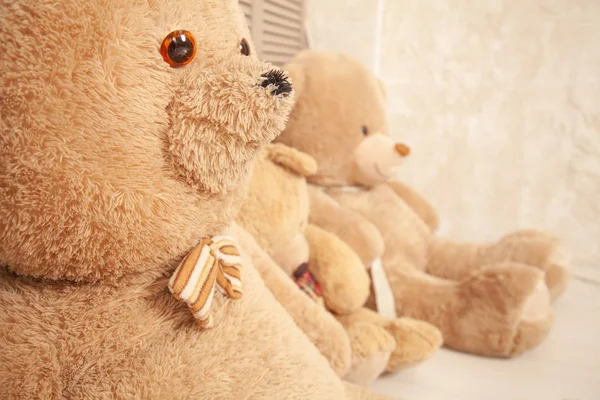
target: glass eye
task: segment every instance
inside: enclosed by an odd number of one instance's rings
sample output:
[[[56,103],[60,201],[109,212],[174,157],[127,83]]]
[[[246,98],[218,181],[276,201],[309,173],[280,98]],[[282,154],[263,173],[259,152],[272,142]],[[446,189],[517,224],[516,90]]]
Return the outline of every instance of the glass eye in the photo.
[[[363,135],[367,136],[369,132],[367,127],[366,126],[362,126],[362,129],[361,127]]]
[[[166,62],[172,67],[180,67],[188,64],[194,58],[196,50],[196,45],[195,40],[191,32],[183,30],[177,30],[168,34],[163,41],[160,50],[160,52],[165,62]]]
[[[240,43],[239,46],[240,53],[244,55],[245,56],[250,56],[251,52],[250,47],[246,39],[244,38],[243,38]]]

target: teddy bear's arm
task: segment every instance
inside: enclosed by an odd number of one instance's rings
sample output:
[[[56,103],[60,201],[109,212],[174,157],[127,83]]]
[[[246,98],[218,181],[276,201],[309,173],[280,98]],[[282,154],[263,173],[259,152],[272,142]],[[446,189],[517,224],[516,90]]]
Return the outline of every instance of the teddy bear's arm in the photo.
[[[309,244],[310,251],[309,270],[315,276],[321,287],[326,306],[337,314],[345,314],[354,311],[364,305],[369,294],[369,277],[367,271],[358,256],[349,246],[336,236],[310,223],[305,232],[306,237]]]
[[[438,229],[439,223],[439,218],[437,213],[431,204],[420,194],[412,188],[396,180],[393,180],[386,183],[407,205],[411,207],[418,216],[422,219],[432,232],[434,232]]]
[[[349,339],[344,328],[330,313],[300,290],[286,274],[256,242],[252,235],[238,225],[234,225],[233,230],[237,236],[244,251],[252,260],[254,266],[258,271],[266,285],[278,301],[292,317],[301,330],[305,333],[328,360],[332,368],[339,376],[343,376],[350,368],[351,354]]]
[[[309,222],[335,235],[349,245],[360,258],[364,266],[370,266],[374,261],[382,256],[384,249],[383,239],[377,228],[370,222],[359,214],[339,205],[336,201],[327,194],[313,185],[309,185],[310,207],[310,211]]]

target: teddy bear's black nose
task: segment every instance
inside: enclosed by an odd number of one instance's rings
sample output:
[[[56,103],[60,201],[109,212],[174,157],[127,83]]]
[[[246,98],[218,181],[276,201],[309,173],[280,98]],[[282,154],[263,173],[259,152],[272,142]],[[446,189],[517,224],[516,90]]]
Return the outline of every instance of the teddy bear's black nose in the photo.
[[[262,74],[261,77],[265,79],[259,85],[266,88],[270,85],[274,85],[274,88],[271,92],[272,96],[281,95],[284,97],[288,96],[292,90],[292,86],[284,72],[280,70],[273,69],[268,72]]]

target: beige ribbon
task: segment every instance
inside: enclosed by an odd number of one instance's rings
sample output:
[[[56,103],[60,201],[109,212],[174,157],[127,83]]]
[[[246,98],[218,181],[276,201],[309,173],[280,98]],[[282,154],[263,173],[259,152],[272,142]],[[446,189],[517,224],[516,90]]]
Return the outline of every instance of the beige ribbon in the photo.
[[[197,323],[204,328],[209,328],[213,326],[213,321],[211,313],[211,307],[215,289],[219,290],[224,295],[233,299],[238,299],[242,297],[241,284],[241,264],[242,260],[234,239],[224,236],[205,237],[182,261],[171,278],[168,285],[170,291],[177,299],[186,303],[196,319]]]

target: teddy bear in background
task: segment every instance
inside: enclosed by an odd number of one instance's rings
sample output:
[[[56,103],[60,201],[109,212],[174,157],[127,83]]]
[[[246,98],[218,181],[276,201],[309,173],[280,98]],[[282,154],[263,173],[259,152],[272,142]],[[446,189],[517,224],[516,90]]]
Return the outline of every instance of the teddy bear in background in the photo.
[[[0,355],[0,399],[145,399],[256,398],[373,399],[379,397],[364,388],[343,383],[268,290],[244,251],[259,252],[241,229],[231,224],[247,188],[255,157],[283,128],[293,96],[286,74],[257,60],[237,0],[166,0],[158,2],[109,0],[19,0],[4,2],[0,14],[0,70]],[[241,245],[228,235],[241,234]]]
[[[284,271],[288,282],[295,281],[300,288],[294,291],[293,296],[303,295],[304,302],[326,306],[312,314],[297,312],[297,304],[289,299],[290,292],[279,293],[282,282],[262,276],[267,285],[300,326],[329,360],[332,365],[347,381],[367,385],[384,372],[394,372],[419,363],[431,357],[441,345],[443,339],[438,329],[427,323],[407,318],[387,318],[363,306],[369,295],[369,276],[360,258],[349,246],[334,235],[318,227],[308,223],[309,209],[309,198],[306,176],[316,172],[317,166],[313,158],[292,148],[279,144],[274,144],[266,147],[256,164],[247,197],[242,206],[237,222],[250,233]],[[353,362],[345,370],[339,369],[339,353],[332,351],[332,347],[339,347],[339,343],[347,343],[349,336]],[[325,307],[334,315],[347,331],[347,338],[340,338],[339,329],[333,329],[329,320],[330,316]],[[371,252],[377,252],[379,248],[371,248]]]
[[[307,50],[295,57],[285,68],[291,75],[297,93],[295,103],[285,130],[276,140],[309,154],[317,160],[319,171],[308,178],[311,185],[311,209],[310,222],[336,234],[361,254],[361,241],[353,224],[353,212],[366,218],[380,234],[384,241],[383,266],[393,290],[398,314],[429,321],[441,329],[446,345],[454,349],[490,356],[511,357],[535,347],[541,342],[552,326],[553,316],[549,301],[563,292],[568,280],[566,252],[556,238],[544,232],[526,230],[507,235],[495,243],[461,243],[435,236],[437,218],[433,209],[418,193],[394,180],[394,170],[411,151],[406,145],[393,142],[387,133],[385,102],[386,94],[382,83],[357,61],[343,54],[319,52]],[[375,307],[372,297],[370,307]]]

